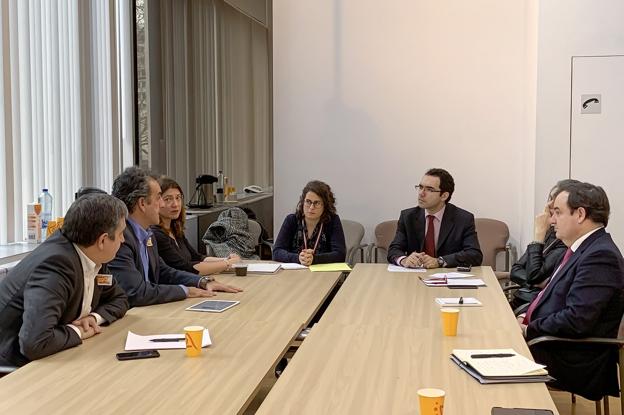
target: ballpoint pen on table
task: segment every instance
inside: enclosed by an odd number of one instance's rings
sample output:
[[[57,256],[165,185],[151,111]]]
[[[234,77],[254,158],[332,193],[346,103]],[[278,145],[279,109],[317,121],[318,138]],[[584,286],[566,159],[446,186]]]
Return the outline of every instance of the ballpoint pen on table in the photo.
[[[463,297],[459,297],[458,305],[459,304],[463,304],[464,302]]]
[[[154,339],[150,339],[151,342],[176,342],[183,341],[186,339],[184,338],[156,338]]]
[[[497,358],[514,357],[515,355],[516,354],[504,353],[495,353],[493,354],[474,354],[469,357],[474,358]]]

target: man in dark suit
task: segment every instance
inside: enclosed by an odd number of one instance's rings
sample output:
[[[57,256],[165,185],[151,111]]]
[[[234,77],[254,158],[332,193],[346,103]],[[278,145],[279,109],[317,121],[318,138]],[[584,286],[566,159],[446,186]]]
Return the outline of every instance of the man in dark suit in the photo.
[[[395,237],[388,249],[388,262],[394,264],[410,268],[419,267],[431,268],[442,267],[455,267],[459,265],[481,265],[482,256],[475,228],[474,215],[449,203],[454,189],[454,181],[451,175],[443,169],[433,168],[426,172],[420,183],[416,188],[418,192],[418,207],[406,209],[401,212]]]
[[[588,183],[573,183],[562,187],[555,198],[553,215],[550,222],[554,224],[557,238],[564,242],[568,249],[547,285],[530,305],[525,315],[519,316],[519,322],[527,340],[546,335],[569,338],[598,337],[617,337],[618,329],[624,310],[622,291],[624,287],[624,261],[620,252],[605,229],[609,215],[609,202],[606,194],[602,188]],[[608,393],[618,397],[617,363],[617,350],[611,346],[549,342],[531,345],[531,351],[536,361],[545,365],[550,374],[556,378],[555,386],[595,401]]]
[[[19,263],[0,284],[0,365],[21,366],[29,362],[78,345],[83,341],[101,332],[100,326],[111,323],[124,315],[128,308],[127,297],[102,264],[113,259],[122,242],[127,211],[123,203],[109,195],[89,195],[80,198],[72,204],[66,215],[62,229],[56,232]]]
[[[125,240],[113,261],[109,262],[109,268],[120,285],[126,292],[131,307],[149,305],[181,300],[190,297],[204,297],[215,296],[214,291],[237,292],[242,291],[235,287],[220,283],[208,276],[201,276],[169,267],[159,256],[156,239],[151,233],[150,226],[159,224],[159,211],[161,203],[161,190],[156,177],[152,176],[139,167],[129,167],[114,180],[112,194],[124,202],[129,212],[126,229],[124,235]]]

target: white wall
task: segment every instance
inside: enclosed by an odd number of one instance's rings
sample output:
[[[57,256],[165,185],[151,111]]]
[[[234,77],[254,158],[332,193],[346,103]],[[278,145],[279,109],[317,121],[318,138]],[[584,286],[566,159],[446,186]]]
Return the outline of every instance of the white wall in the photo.
[[[556,181],[569,176],[571,66],[571,56],[591,56],[595,55],[624,54],[624,2],[620,0],[606,0],[598,2],[590,2],[583,0],[550,0],[540,2],[539,35],[539,56],[537,112],[536,203],[535,210],[542,204],[549,189]],[[612,149],[620,153],[624,150],[624,144],[619,148]],[[573,177],[582,181],[584,177]]]
[[[398,218],[399,210],[416,204],[415,186],[428,167],[447,168],[457,180],[453,202],[480,217],[498,218],[509,224],[513,241],[531,239],[532,214],[528,214],[534,205],[535,97],[537,46],[537,7],[535,2],[491,0],[431,2],[427,1],[320,0],[309,2],[273,0],[275,226],[278,231],[283,216],[293,211],[302,187],[310,179],[317,178],[328,182],[336,193],[340,217],[361,221],[367,229],[366,240],[371,241],[374,225],[383,220]]]

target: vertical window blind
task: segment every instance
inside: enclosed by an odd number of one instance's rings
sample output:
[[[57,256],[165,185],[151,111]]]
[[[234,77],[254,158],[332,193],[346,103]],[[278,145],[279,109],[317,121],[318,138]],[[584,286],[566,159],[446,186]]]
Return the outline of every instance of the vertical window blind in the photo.
[[[132,23],[132,3],[121,0],[7,0],[0,4],[0,40],[2,44],[2,75],[0,79],[0,168],[6,173],[0,180],[0,244],[24,239],[26,205],[36,200],[42,188],[47,187],[54,198],[53,216],[62,216],[73,200],[75,191],[82,185],[96,186],[110,192],[113,178],[125,166],[133,164]]]

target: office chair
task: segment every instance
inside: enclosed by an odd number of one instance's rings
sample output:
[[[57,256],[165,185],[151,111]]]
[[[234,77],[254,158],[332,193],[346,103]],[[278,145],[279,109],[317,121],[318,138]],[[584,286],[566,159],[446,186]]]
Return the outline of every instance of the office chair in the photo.
[[[510,282],[509,275],[511,256],[511,246],[508,241],[509,237],[509,231],[508,226],[503,222],[495,219],[479,218],[475,218],[475,225],[480,246],[483,256],[482,266],[491,266],[494,271],[497,278],[502,286]],[[503,272],[496,270],[496,257],[499,252],[505,252],[505,268]]]
[[[362,244],[362,240],[364,236],[365,232],[364,226],[360,223],[355,221],[341,219],[341,221],[345,237],[346,247],[347,250],[345,259],[347,263],[352,264],[356,261],[354,259],[356,251],[360,251],[360,261],[365,263],[365,252],[366,244]]]
[[[578,344],[612,345],[618,349],[618,360],[620,392],[620,403],[622,414],[624,414],[624,393],[622,393],[622,386],[624,382],[624,314],[620,323],[617,338],[605,338],[593,337],[577,339],[556,337],[557,336],[542,336],[532,339],[526,343],[530,346],[541,343],[550,342],[558,342]],[[604,414],[609,415],[609,396],[603,396]],[[600,400],[596,400],[595,405],[596,415],[601,415],[601,411]],[[572,393],[572,402],[576,403],[575,395]]]
[[[391,220],[379,223],[375,228],[375,243],[370,246],[369,249],[368,258],[369,262],[378,263],[378,251],[381,249],[387,253],[390,244],[395,236],[398,225],[398,220]],[[374,252],[374,261],[373,258],[373,250]]]

